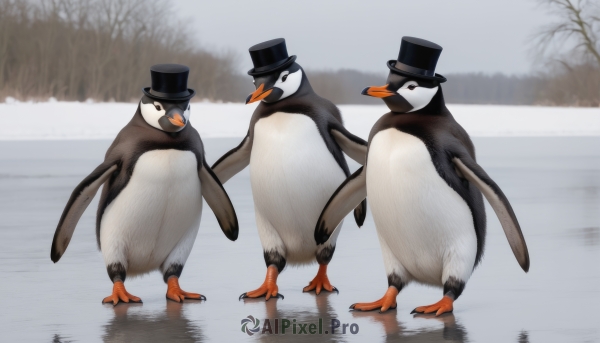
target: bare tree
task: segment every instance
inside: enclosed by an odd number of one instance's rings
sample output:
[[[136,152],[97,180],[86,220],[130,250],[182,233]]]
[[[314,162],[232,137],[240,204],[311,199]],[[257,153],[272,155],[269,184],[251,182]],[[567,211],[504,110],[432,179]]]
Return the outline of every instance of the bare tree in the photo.
[[[552,13],[559,17],[559,21],[551,24],[544,28],[537,34],[538,46],[544,52],[551,46],[567,44],[572,40],[574,40],[575,45],[571,52],[577,52],[583,56],[591,57],[600,67],[600,48],[598,37],[600,34],[600,7],[597,1],[583,0],[540,0],[540,3],[548,7]]]
[[[535,37],[537,41],[535,51],[546,63],[542,64],[544,69],[540,76],[544,81],[538,83],[536,98],[538,103],[550,105],[593,106],[600,106],[600,5],[597,0],[539,0],[540,4],[548,8],[552,14],[558,17],[558,21],[543,28]]]

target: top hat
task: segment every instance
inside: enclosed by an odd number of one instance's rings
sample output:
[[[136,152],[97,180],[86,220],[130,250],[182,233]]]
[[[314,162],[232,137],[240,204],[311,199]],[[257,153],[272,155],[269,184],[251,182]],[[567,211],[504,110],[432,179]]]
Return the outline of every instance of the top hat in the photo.
[[[267,74],[290,65],[295,61],[296,57],[295,54],[288,58],[288,54],[285,41],[282,37],[257,44],[248,49],[254,66],[254,68],[248,71],[248,75],[257,76]]]
[[[418,38],[406,36],[402,38],[399,55],[397,60],[391,60],[386,63],[389,69],[401,75],[428,80],[436,80],[443,83],[447,80],[444,76],[435,73],[436,64],[442,51],[442,47],[432,42]]]
[[[153,99],[160,100],[183,101],[191,99],[195,94],[195,90],[187,88],[187,82],[189,73],[189,69],[187,66],[176,64],[158,64],[153,66],[150,68],[151,74],[151,87],[146,87],[142,89],[143,93],[147,96]]]

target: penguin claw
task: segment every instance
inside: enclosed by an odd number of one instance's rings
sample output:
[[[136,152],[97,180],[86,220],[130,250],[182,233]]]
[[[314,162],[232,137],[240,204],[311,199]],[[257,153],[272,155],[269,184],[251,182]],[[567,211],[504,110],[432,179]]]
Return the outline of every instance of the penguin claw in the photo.
[[[436,317],[442,315],[440,314],[446,313],[453,312],[453,302],[454,300],[447,296],[444,296],[441,300],[434,304],[426,306],[421,306],[414,309],[411,313],[412,314],[414,313],[435,314]]]
[[[339,295],[339,290],[331,284],[327,276],[326,269],[327,271],[327,265],[319,265],[319,269],[317,274],[312,281],[310,281],[309,285],[303,288],[303,292],[309,292],[314,290],[317,295],[319,295],[323,289],[330,292],[335,292]]]
[[[181,302],[185,299],[196,300],[206,300],[206,296],[196,293],[192,293],[183,291],[179,286],[177,277],[172,277],[167,280],[168,287],[166,295],[166,299],[177,302]]]
[[[113,286],[113,292],[110,296],[103,298],[102,304],[111,303],[115,306],[120,302],[127,303],[131,302],[134,303],[142,303],[142,300],[138,297],[131,294],[127,292],[122,281],[116,281]]]
[[[140,304],[144,303],[140,300],[138,301],[136,301],[129,299],[129,301],[123,301],[119,299],[117,299],[113,300],[112,298],[108,300],[105,298],[102,302],[102,304],[110,304],[114,307],[115,307],[119,304],[123,303],[127,304],[129,303],[136,304]]]
[[[398,294],[398,290],[394,287],[389,287],[388,289],[382,298],[374,302],[366,303],[355,303],[350,306],[350,310],[363,311],[370,311],[377,310],[381,313],[385,312],[390,309],[396,309],[397,307],[396,298]]]
[[[391,306],[387,309],[389,310],[393,310],[397,308],[397,304],[392,306]],[[381,308],[378,312],[381,314],[385,312],[386,311],[381,311]]]
[[[273,265],[267,267],[267,274],[263,283],[258,289],[248,292],[243,293],[239,298],[239,300],[246,298],[258,298],[264,296],[267,302],[271,297],[275,297],[283,299],[283,296],[279,294],[278,289],[277,283],[276,283],[279,272],[277,268]]]
[[[278,294],[272,296],[265,300],[267,301],[273,298],[284,299],[284,295],[280,293],[276,293]],[[242,299],[249,298],[253,298],[249,296],[248,297],[247,292],[240,294],[238,301],[241,301]],[[266,299],[266,293],[265,295],[261,295],[264,296]]]
[[[275,295],[270,296],[272,297],[267,298],[265,294],[265,296],[266,300],[264,301],[269,301],[271,299],[275,298],[282,299],[283,301],[284,297],[282,294],[278,293]]]

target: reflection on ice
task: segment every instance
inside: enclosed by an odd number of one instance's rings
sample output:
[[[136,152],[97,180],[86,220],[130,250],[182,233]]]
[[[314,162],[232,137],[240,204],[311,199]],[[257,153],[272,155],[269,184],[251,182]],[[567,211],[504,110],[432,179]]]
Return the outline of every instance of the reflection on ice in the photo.
[[[519,334],[518,343],[529,343],[529,335],[527,331],[523,331]]]
[[[446,313],[438,317],[433,314],[415,314],[412,318],[421,318],[440,322],[443,326],[433,329],[428,329],[410,330],[397,319],[397,310],[390,310],[384,313],[380,313],[376,311],[365,312],[353,311],[352,314],[354,318],[368,318],[382,326],[385,333],[385,342],[464,342],[468,342],[467,331],[463,325],[459,324],[453,313]]]
[[[68,343],[72,341],[68,340],[60,335],[58,334],[54,334],[53,338],[51,342],[54,343]]]
[[[283,310],[278,307],[278,302],[286,300],[272,299],[266,301],[262,298],[253,299],[249,298],[243,299],[244,303],[263,303],[265,308],[266,318],[268,318],[273,322],[274,319],[280,319],[296,320],[296,323],[318,323],[322,318],[324,330],[328,330],[330,326],[331,320],[338,317],[330,302],[330,297],[334,297],[338,295],[334,293],[323,292],[318,296],[313,293],[315,292],[303,293],[312,297],[315,305],[315,310],[310,311],[289,309]],[[257,336],[259,341],[264,342],[273,342],[282,340],[282,335],[277,335],[261,334]],[[289,342],[306,342],[306,335],[286,335],[285,340]],[[330,342],[334,342],[343,341],[343,337],[339,336],[326,336]],[[310,305],[308,300],[306,305]]]
[[[301,293],[302,288],[314,275],[315,267],[287,270],[277,282],[286,300],[237,300],[240,293],[251,288],[264,272],[262,252],[257,232],[248,170],[244,170],[225,185],[235,207],[240,223],[240,237],[234,244],[224,238],[211,211],[204,213],[196,243],[184,270],[185,284],[208,295],[209,302],[176,304],[165,300],[165,287],[159,274],[128,280],[131,290],[146,302],[142,305],[101,306],[100,302],[110,286],[95,239],[95,202],[85,213],[64,260],[54,265],[48,258],[50,244],[56,223],[73,187],[99,163],[111,141],[88,141],[0,142],[0,274],[7,275],[8,282],[0,283],[0,291],[11,295],[3,299],[0,314],[0,341],[12,342],[183,341],[233,342],[247,340],[282,341],[415,342],[599,342],[597,318],[600,250],[600,151],[589,146],[600,146],[600,137],[523,138],[475,138],[479,162],[502,187],[514,207],[535,260],[529,273],[525,275],[516,264],[499,223],[488,206],[488,241],[484,261],[473,275],[453,314],[438,318],[409,315],[411,309],[439,297],[440,290],[417,286],[404,289],[398,298],[399,310],[381,314],[374,312],[348,312],[348,306],[357,300],[378,297],[387,285],[379,243],[372,218],[368,216],[362,230],[348,224],[340,235],[331,268],[331,280],[341,289],[340,294]],[[313,323],[323,318],[323,331],[331,328],[331,319],[360,326],[358,334],[286,335],[255,334],[251,337],[241,331],[240,321],[249,315],[262,319],[287,318],[302,323]],[[208,164],[239,143],[239,139],[205,139]]]
[[[183,310],[184,306],[194,306],[198,304],[190,303],[178,303],[171,301],[166,301],[166,308],[164,312],[148,314],[142,312],[143,304],[119,304],[113,308],[114,312],[114,316],[104,328],[104,334],[102,338],[104,342],[195,342],[202,341],[202,336],[201,331],[197,324],[191,321],[184,315]],[[112,307],[112,305],[103,305],[106,307]]]
[[[600,227],[586,227],[588,228],[574,229],[570,231],[570,236],[577,239],[585,246],[596,246],[600,245]]]

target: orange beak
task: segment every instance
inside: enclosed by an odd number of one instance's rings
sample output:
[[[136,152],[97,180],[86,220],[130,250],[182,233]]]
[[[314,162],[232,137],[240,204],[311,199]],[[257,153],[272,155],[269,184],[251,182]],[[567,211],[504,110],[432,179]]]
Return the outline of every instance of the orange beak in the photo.
[[[394,92],[387,89],[387,88],[389,84],[387,84],[383,86],[374,86],[365,88],[361,93],[361,94],[379,98],[383,98],[391,96],[395,94]]]
[[[261,84],[254,92],[249,95],[246,101],[246,104],[252,103],[263,99],[270,95],[272,91],[272,89],[263,92],[264,86],[264,84]]]
[[[179,113],[175,113],[175,115],[174,113],[171,119],[171,117],[167,117],[170,122],[174,125],[178,127],[182,127],[185,126],[185,122],[183,118]]]

